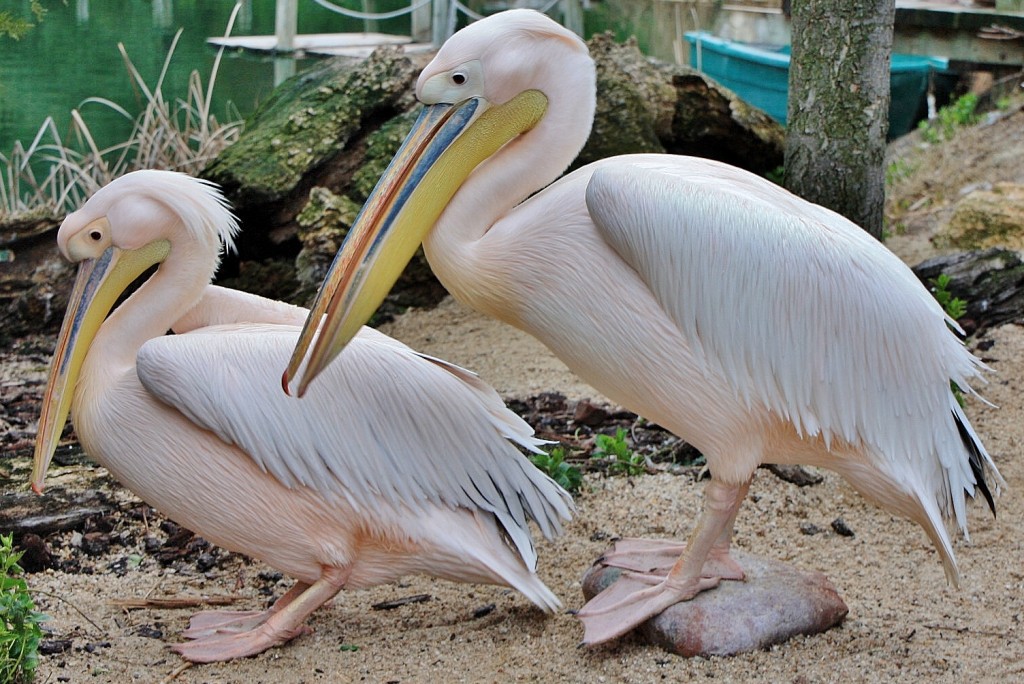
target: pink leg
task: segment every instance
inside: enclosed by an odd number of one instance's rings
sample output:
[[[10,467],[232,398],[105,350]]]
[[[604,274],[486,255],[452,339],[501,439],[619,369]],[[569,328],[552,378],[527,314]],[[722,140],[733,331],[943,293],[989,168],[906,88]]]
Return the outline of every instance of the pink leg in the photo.
[[[638,573],[664,578],[686,550],[687,545],[679,541],[635,538],[625,538],[617,541],[611,549],[596,561],[602,565],[621,568]],[[729,552],[735,519],[739,509],[737,505],[729,521],[709,553],[702,569],[702,577],[741,581],[745,578],[742,569],[731,557]],[[737,496],[740,503],[746,496],[751,482],[746,482]]]
[[[269,610],[261,611],[223,611],[219,610],[205,611],[195,614],[190,620],[188,628],[181,633],[184,638],[191,639],[202,639],[217,635],[246,632],[254,629],[265,622],[270,616],[284,608],[307,589],[311,585],[298,581],[292,588],[278,599]]]
[[[269,611],[270,615],[260,624],[248,631],[224,634],[215,631],[208,636],[200,637],[190,643],[178,644],[171,648],[191,662],[214,662],[255,655],[274,646],[280,645],[310,630],[303,623],[312,612],[335,596],[344,586],[348,573],[345,568],[325,568],[319,579],[300,593],[293,596],[291,591],[281,598],[290,598],[284,607],[279,608],[277,604]]]
[[[749,481],[739,485],[728,485],[713,479],[706,486],[704,511],[686,546],[686,550],[664,577],[628,572],[610,587],[589,601],[577,614],[586,628],[583,643],[587,645],[607,641],[622,635],[675,603],[691,599],[700,592],[717,586],[722,575],[705,576],[705,563],[712,562],[708,569],[719,569],[731,576],[738,575],[742,578],[742,571],[729,555],[729,541],[738,509],[749,487]]]
[[[745,577],[743,570],[730,554],[731,540],[734,531],[735,521],[742,503],[746,498],[752,479],[741,485],[736,495],[735,502],[729,519],[711,550],[702,570],[702,577],[718,577],[724,580],[743,581]]]

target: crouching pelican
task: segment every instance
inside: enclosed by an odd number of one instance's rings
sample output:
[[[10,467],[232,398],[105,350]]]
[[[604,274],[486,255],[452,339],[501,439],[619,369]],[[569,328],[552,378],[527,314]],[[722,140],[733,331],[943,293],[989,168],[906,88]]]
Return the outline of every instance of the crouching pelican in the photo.
[[[465,370],[419,353],[369,328],[358,333],[321,383],[299,402],[282,393],[277,376],[294,346],[307,310],[209,284],[218,264],[221,242],[230,247],[237,225],[220,193],[208,184],[174,172],[138,171],[110,183],[64,220],[57,239],[63,256],[81,265],[53,359],[39,426],[31,486],[38,492],[70,409],[82,447],[124,485],[166,515],[218,545],[256,558],[297,579],[297,584],[264,613],[206,612],[194,617],[184,635],[193,641],[173,647],[189,661],[210,662],[255,654],[303,633],[305,617],[343,588],[364,588],[417,572],[451,580],[511,586],[544,610],[554,610],[560,602],[535,574],[536,557],[527,523],[533,519],[546,537],[559,533],[573,506],[567,493],[530,464],[511,442],[535,451],[539,443],[529,426],[506,408],[494,390]],[[103,322],[119,294],[154,263],[158,270]]]
[[[949,386],[952,380],[967,394],[985,368],[950,330],[958,328],[900,260],[851,222],[752,174],[714,161],[673,155],[629,155],[594,162],[553,183],[583,147],[595,110],[595,68],[583,41],[539,13],[517,9],[469,25],[449,39],[419,77],[416,93],[425,106],[416,125],[373,192],[325,280],[285,375],[286,384],[298,375],[307,351],[312,350],[296,391],[305,391],[375,309],[420,241],[437,277],[458,300],[535,335],[586,382],[611,399],[670,430],[704,452],[710,472],[703,513],[685,547],[666,545],[659,556],[648,543],[620,546],[617,562],[628,568],[665,567],[636,578],[647,586],[620,600],[598,595],[580,611],[587,644],[612,639],[675,603],[745,574],[728,553],[735,517],[759,463],[807,464],[832,469],[877,505],[920,523],[938,551],[950,582],[958,583],[958,571],[943,517],[952,517],[967,536],[965,498],[979,491],[993,504],[985,473],[1002,480]],[[324,313],[323,334],[312,337]]]

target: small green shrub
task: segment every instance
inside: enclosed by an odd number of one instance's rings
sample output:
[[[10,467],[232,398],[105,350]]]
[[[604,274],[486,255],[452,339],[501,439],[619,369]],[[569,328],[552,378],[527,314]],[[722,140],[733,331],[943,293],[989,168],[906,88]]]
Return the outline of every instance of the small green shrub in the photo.
[[[556,447],[547,453],[530,455],[531,462],[539,469],[550,477],[565,490],[571,494],[575,494],[580,489],[582,482],[582,472],[576,467],[565,461],[566,454],[563,447]]]
[[[891,186],[900,181],[911,176],[915,169],[915,165],[904,159],[896,159],[887,166],[885,174],[885,185]]]
[[[940,274],[932,283],[932,293],[947,315],[954,320],[958,320],[967,312],[967,304],[965,300],[953,296],[948,287],[952,279],[947,274]],[[956,383],[950,380],[950,388],[962,409],[964,405],[963,393]]]
[[[40,0],[31,0],[28,8],[30,13],[35,20],[35,23],[24,17],[15,14],[9,10],[0,11],[0,37],[6,36],[18,41],[22,37],[39,22],[42,21],[45,15],[48,10],[42,6]]]
[[[951,278],[945,274],[940,274],[932,283],[932,293],[935,298],[949,317],[955,320],[959,319],[967,312],[967,304],[965,300],[953,296],[949,289]]]
[[[34,677],[38,664],[38,649],[43,634],[40,624],[49,617],[36,611],[25,580],[21,576],[23,572],[18,563],[23,553],[13,551],[13,535],[0,535],[0,682],[18,684],[30,682]]]
[[[618,428],[614,436],[602,434],[595,435],[595,447],[592,453],[592,459],[602,459],[608,461],[609,472],[616,474],[637,475],[646,471],[646,463],[643,455],[635,452],[630,448],[626,440],[627,430],[623,428]]]
[[[967,93],[948,105],[940,109],[934,119],[920,122],[918,126],[925,140],[930,143],[935,144],[951,139],[955,134],[958,128],[976,123],[979,117],[976,111],[978,103],[978,95],[971,93]]]

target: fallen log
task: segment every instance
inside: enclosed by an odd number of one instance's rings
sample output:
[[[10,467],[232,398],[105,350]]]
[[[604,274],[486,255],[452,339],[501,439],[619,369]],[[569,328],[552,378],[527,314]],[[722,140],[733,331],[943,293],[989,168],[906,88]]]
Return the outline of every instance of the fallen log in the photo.
[[[1024,263],[1017,252],[999,248],[991,248],[986,250],[963,252],[937,257],[924,261],[913,269],[918,278],[933,292],[940,274],[949,276],[948,291],[966,303],[966,314],[958,320],[968,335],[974,335],[988,328],[1003,324],[1024,322]]]

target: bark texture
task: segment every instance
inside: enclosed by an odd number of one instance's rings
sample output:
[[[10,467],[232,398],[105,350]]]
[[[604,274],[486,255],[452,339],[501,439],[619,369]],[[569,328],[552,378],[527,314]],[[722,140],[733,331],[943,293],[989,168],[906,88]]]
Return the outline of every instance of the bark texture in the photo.
[[[884,160],[890,95],[889,76],[895,12],[894,0],[794,0],[792,7],[792,54],[789,78],[788,125],[785,147],[785,186],[797,194],[839,212],[879,239],[882,233],[884,194]]]

